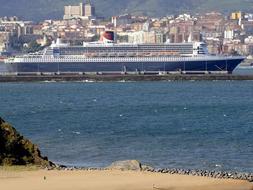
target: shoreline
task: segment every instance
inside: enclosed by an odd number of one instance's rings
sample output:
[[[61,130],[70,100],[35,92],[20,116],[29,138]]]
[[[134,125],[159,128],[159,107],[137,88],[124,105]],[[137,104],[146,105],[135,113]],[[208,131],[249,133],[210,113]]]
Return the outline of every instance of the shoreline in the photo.
[[[17,189],[22,190],[59,190],[67,190],[71,189],[78,190],[91,190],[89,189],[98,190],[119,190],[117,189],[130,190],[134,189],[143,190],[156,190],[154,189],[163,190],[204,190],[211,190],[215,189],[220,190],[252,190],[253,184],[242,180],[220,179],[206,178],[208,177],[190,176],[175,175],[160,173],[156,173],[133,171],[121,171],[117,170],[95,171],[61,171],[53,170],[49,171],[45,170],[27,171],[4,171],[0,170],[0,185],[2,189],[15,190]]]
[[[97,75],[93,74],[89,75],[69,74],[64,75],[0,75],[0,83],[5,82],[124,82],[147,81],[220,81],[224,80],[235,81],[243,81],[247,80],[249,81],[253,80],[253,75],[247,75],[213,74],[190,74],[192,75],[185,74],[177,74],[155,75],[132,75],[128,74],[124,75]]]
[[[238,172],[222,171],[210,170],[212,171],[207,170],[195,169],[191,169],[163,168],[154,168],[147,166],[140,170],[140,172],[157,173],[172,175],[190,176],[201,177],[207,177],[213,179],[225,179],[240,180],[244,180],[253,183],[253,173],[245,172]],[[109,168],[91,167],[79,167],[71,166],[73,167],[58,165],[54,168],[44,168],[49,171],[51,170],[66,171],[109,171],[114,170]],[[121,171],[132,171],[130,170],[118,169]]]
[[[105,167],[84,167],[74,166],[60,165],[55,163],[51,166],[29,165],[23,165],[3,166],[5,165],[0,166],[0,173],[5,171],[10,172],[39,171],[37,170],[52,171],[57,171],[61,172],[68,171],[84,172],[88,171],[93,172],[91,171],[98,172],[116,171],[127,172],[137,172],[155,174],[175,175],[180,176],[199,177],[203,177],[211,179],[222,180],[226,180],[245,181],[249,182],[253,184],[253,173],[249,172],[244,172],[215,170],[190,169],[168,168],[154,168],[150,166],[143,164],[136,160],[126,160],[124,161],[119,161],[113,162],[111,166]],[[121,163],[114,168],[113,164],[118,162]],[[137,162],[138,166],[131,163]],[[120,164],[126,162],[128,163],[125,165]]]

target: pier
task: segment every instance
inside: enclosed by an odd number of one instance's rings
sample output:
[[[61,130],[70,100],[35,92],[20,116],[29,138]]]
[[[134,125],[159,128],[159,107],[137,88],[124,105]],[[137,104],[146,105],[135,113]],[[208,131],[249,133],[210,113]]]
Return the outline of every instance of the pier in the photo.
[[[70,81],[85,81],[102,82],[125,81],[203,81],[236,80],[240,81],[247,80],[253,80],[253,75],[245,75],[223,74],[225,73],[217,74],[199,74],[169,73],[128,73],[12,73],[10,74],[0,74],[0,82],[34,82],[53,81],[57,82]]]

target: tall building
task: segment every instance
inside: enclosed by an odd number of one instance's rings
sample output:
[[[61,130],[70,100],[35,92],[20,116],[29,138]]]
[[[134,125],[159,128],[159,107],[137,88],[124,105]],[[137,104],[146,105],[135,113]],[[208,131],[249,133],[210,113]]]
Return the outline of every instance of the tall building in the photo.
[[[95,8],[92,4],[90,0],[87,0],[85,4],[84,3],[80,3],[80,4],[75,6],[71,5],[65,6],[64,9],[64,15],[63,19],[67,20],[70,19],[77,18],[89,20],[90,19],[95,18]]]
[[[87,0],[85,6],[85,11],[84,9],[85,17],[94,17],[95,15],[95,8],[92,4],[90,0]]]
[[[84,9],[83,8],[83,3],[81,3],[77,6],[69,5],[64,7],[64,19],[80,18],[80,17],[84,16],[83,13]]]

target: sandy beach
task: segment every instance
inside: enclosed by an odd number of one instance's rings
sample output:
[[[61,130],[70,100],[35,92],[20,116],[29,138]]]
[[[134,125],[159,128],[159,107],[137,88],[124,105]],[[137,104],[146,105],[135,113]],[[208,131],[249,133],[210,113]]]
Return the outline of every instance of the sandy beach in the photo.
[[[234,190],[253,190],[253,184],[246,181],[234,180],[225,180],[202,177],[186,176],[144,172],[122,171],[48,171],[44,170],[32,171],[16,171],[0,170],[0,190],[74,190],[145,190],[151,190],[155,189],[166,190],[181,190],[185,189],[192,190]]]

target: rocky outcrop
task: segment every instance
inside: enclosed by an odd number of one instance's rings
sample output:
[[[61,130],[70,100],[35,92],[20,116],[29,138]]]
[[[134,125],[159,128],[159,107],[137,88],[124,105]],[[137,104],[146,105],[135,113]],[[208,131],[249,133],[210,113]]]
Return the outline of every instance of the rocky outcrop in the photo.
[[[113,162],[110,166],[106,167],[109,169],[122,170],[129,170],[140,171],[142,169],[141,164],[139,161],[135,160],[126,160],[124,161],[119,161]]]
[[[150,169],[154,169],[151,167],[146,165],[142,165],[138,160],[127,160],[123,161],[119,161],[113,162],[109,167],[108,165],[107,169],[117,170],[121,170],[125,171],[129,170],[136,171],[146,171]]]
[[[39,148],[30,141],[19,134],[11,125],[7,123],[0,117],[0,165],[5,165],[9,166],[16,165],[36,165],[44,167],[53,167],[54,165],[52,162],[48,161],[47,157],[42,157]]]

